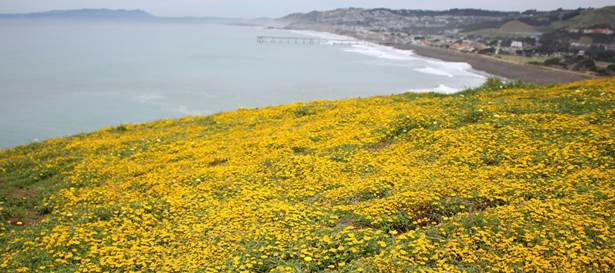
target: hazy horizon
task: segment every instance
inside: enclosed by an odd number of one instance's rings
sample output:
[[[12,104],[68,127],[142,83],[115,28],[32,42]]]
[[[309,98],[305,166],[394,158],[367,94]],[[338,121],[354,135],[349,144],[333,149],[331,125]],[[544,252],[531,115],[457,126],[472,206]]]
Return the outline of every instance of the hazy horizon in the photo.
[[[211,0],[182,0],[178,1],[146,0],[123,1],[115,0],[92,0],[87,2],[72,0],[45,1],[41,0],[3,0],[0,4],[0,13],[21,13],[40,12],[54,10],[104,8],[113,9],[140,9],[159,16],[209,16],[232,17],[278,17],[297,12],[308,12],[314,10],[325,10],[350,7],[367,8],[384,8],[441,10],[455,8],[476,8],[492,10],[515,11],[521,11],[530,9],[547,10],[562,8],[572,9],[581,7],[585,8],[590,7],[597,8],[615,4],[613,0],[592,0],[586,1],[578,0],[568,1],[554,0],[538,1],[523,0],[506,2],[487,0],[447,0],[435,2],[392,0],[354,0],[350,1],[300,0],[296,1],[270,0],[253,1],[249,0],[229,0],[225,1]]]

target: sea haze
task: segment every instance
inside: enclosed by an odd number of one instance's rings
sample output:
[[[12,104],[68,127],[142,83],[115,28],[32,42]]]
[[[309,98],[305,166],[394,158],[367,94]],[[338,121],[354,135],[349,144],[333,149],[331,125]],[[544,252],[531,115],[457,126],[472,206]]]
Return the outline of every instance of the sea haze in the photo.
[[[192,115],[203,115],[245,107],[259,107],[319,99],[336,99],[390,94],[408,91],[438,90],[445,93],[479,85],[486,79],[482,74],[471,69],[467,64],[449,63],[418,57],[410,52],[374,45],[334,46],[309,46],[270,44],[256,44],[257,35],[310,36],[324,34],[269,30],[253,27],[206,24],[115,23],[103,22],[93,23],[37,22],[0,22],[0,129],[0,147],[8,147],[54,137],[59,137],[116,125]]]

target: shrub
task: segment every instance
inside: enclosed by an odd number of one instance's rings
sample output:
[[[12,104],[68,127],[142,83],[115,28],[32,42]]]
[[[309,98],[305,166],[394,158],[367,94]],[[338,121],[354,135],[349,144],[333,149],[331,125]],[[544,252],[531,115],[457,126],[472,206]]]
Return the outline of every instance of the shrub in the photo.
[[[554,65],[561,65],[562,63],[561,64],[561,59],[557,57],[553,58],[550,58],[544,61],[544,64],[549,66]]]
[[[573,70],[581,71],[585,71],[589,70],[590,71],[594,71],[596,70],[596,66],[594,61],[589,59],[586,59],[579,62],[574,65]]]
[[[491,77],[484,83],[479,87],[475,88],[467,89],[457,94],[469,95],[483,91],[493,91],[505,89],[516,88],[535,88],[536,85],[529,83],[521,81],[506,81],[496,77]]]

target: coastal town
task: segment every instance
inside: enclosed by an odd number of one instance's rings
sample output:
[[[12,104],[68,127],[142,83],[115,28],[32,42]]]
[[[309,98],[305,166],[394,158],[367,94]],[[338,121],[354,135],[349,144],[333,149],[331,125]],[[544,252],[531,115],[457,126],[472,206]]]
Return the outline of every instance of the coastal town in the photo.
[[[505,12],[468,9],[461,10],[435,11],[377,9],[368,10],[353,8],[302,14],[293,14],[281,19],[289,24],[286,28],[318,30],[337,33],[383,44],[402,48],[410,46],[445,49],[461,53],[472,54],[495,58],[507,62],[540,66],[552,69],[565,70],[595,76],[604,76],[615,75],[615,14],[615,7],[606,7],[599,9],[587,9],[543,11],[530,10],[523,12]]]

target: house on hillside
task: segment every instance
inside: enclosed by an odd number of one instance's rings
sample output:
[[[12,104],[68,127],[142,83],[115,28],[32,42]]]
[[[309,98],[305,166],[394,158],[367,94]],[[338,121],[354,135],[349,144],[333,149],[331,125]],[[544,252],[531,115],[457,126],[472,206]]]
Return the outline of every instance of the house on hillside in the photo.
[[[592,38],[590,37],[584,36],[573,42],[570,45],[575,48],[590,48],[594,42]]]
[[[609,28],[594,28],[592,29],[584,29],[583,32],[585,34],[598,34],[611,35],[615,33],[615,31]]]
[[[517,41],[513,40],[511,43],[511,48],[516,49],[523,49],[524,47],[524,45],[522,41]]]
[[[417,45],[424,46],[432,46],[432,42],[431,41],[427,39],[423,39],[417,40],[415,38],[415,42]]]
[[[463,41],[458,41],[452,44],[451,44],[449,48],[460,51],[465,52],[476,52],[486,48],[488,48],[488,46],[484,43],[467,40],[461,40]]]

